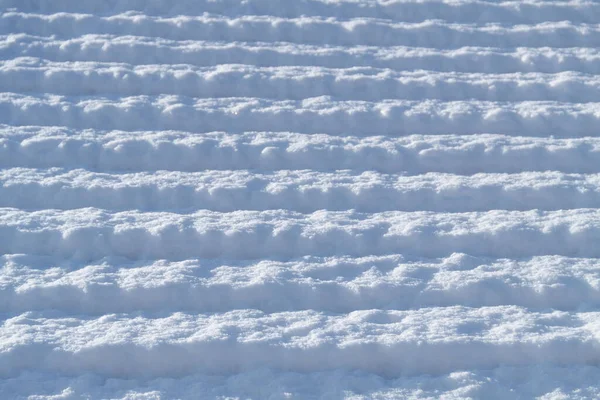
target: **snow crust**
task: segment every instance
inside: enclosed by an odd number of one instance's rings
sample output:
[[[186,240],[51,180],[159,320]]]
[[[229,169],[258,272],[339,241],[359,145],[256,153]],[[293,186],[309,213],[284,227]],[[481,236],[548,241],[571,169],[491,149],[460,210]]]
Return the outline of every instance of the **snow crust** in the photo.
[[[171,0],[0,0],[0,399],[398,399],[589,399],[600,397],[600,2],[583,0]]]

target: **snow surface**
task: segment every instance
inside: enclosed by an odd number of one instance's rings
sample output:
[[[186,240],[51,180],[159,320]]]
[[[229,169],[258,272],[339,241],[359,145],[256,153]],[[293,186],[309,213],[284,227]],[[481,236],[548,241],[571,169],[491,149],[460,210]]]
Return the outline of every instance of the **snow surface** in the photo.
[[[317,399],[464,399],[583,399],[600,397],[600,2],[587,0],[0,0],[0,399]]]

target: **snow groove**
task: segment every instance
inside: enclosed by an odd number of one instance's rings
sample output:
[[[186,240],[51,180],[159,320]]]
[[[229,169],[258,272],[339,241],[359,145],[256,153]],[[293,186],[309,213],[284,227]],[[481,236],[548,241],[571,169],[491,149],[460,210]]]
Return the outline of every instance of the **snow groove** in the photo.
[[[26,400],[101,398],[128,400],[241,398],[262,399],[365,399],[430,398],[539,399],[600,398],[600,48],[600,2],[585,0],[52,0],[0,0],[0,398]]]
[[[268,16],[255,16],[251,15],[229,18],[218,15],[159,17],[126,13],[105,17],[89,14],[58,13],[49,15],[14,12],[0,13],[0,35],[20,33],[66,39],[91,34],[106,34],[124,36],[158,37],[174,40],[239,41],[262,42],[282,42],[347,46],[356,45],[379,46],[407,46],[445,48],[449,49],[467,46],[490,47],[547,47],[549,42],[559,48],[582,47],[595,47],[600,40],[600,25],[565,21],[523,25],[481,24],[457,24],[434,20],[412,23],[369,18],[342,19],[322,17],[283,18]]]
[[[56,309],[75,314],[97,315],[174,309],[190,312],[224,312],[234,309],[256,309],[268,313],[295,310],[317,310],[336,313],[375,309],[404,310],[426,307],[466,306],[472,307],[512,305],[540,309],[551,308],[563,311],[575,311],[584,305],[588,310],[600,306],[600,283],[598,279],[597,260],[546,256],[520,260],[478,258],[464,254],[455,253],[442,259],[421,259],[398,255],[360,257],[306,257],[286,262],[273,260],[247,261],[198,260],[137,262],[133,263],[117,258],[102,259],[96,263],[84,263],[21,255],[5,255],[0,259],[6,267],[0,286],[0,312],[48,311]]]
[[[342,171],[331,172],[283,171],[267,174],[260,174],[247,171],[212,171],[195,173],[167,172],[124,174],[95,173],[82,170],[62,170],[54,168],[46,170],[11,169],[0,171],[0,207],[16,207],[26,209],[73,209],[90,207],[124,211],[131,209],[149,211],[172,210],[178,212],[201,209],[225,212],[240,210],[272,210],[285,209],[308,213],[323,209],[340,211],[354,209],[360,212],[405,211],[432,211],[449,212],[484,211],[496,209],[511,210],[529,210],[533,201],[539,210],[555,210],[581,208],[595,208],[600,206],[600,174],[531,173],[511,174],[481,174],[465,176],[437,173],[413,176],[392,175],[367,172],[359,174]]]
[[[187,65],[149,65],[133,67],[129,65],[99,63],[59,63],[39,61],[35,59],[17,59],[0,63],[0,90],[5,92],[26,93],[43,92],[64,95],[115,95],[124,97],[139,95],[155,96],[167,94],[194,97],[220,98],[235,97],[257,97],[282,100],[291,99],[299,100],[327,95],[339,100],[352,100],[377,101],[389,98],[415,100],[435,99],[449,101],[462,101],[471,99],[498,101],[552,100],[566,102],[598,102],[600,98],[600,77],[574,73],[546,74],[533,73],[523,74],[436,73],[428,71],[402,72],[371,68],[332,69],[309,67],[276,67],[260,68],[242,65],[221,65],[217,67],[198,68]]]
[[[529,366],[501,366],[484,370],[453,372],[437,375],[385,377],[376,374],[354,371],[344,373],[337,370],[320,371],[303,374],[260,368],[237,374],[218,375],[208,374],[191,374],[180,378],[137,380],[135,390],[128,384],[132,381],[121,379],[104,379],[100,376],[93,374],[70,376],[58,376],[52,372],[46,373],[26,371],[13,378],[0,380],[0,390],[6,393],[13,393],[19,398],[26,398],[31,392],[31,382],[38,382],[41,388],[37,393],[76,397],[88,395],[93,398],[131,398],[133,392],[139,398],[145,399],[166,398],[214,398],[220,396],[251,398],[279,398],[282,392],[292,395],[298,393],[307,399],[355,397],[359,399],[434,398],[444,395],[457,397],[476,396],[486,396],[493,399],[512,398],[516,392],[524,398],[535,398],[550,394],[559,394],[569,398],[593,398],[598,396],[598,388],[588,383],[600,381],[600,373],[595,366],[542,364],[533,368]],[[256,385],[255,382],[269,382],[269,385]],[[57,391],[48,388],[62,388]]]
[[[77,129],[144,130],[181,130],[200,133],[215,131],[238,133],[245,131],[268,131],[310,133],[318,132],[333,135],[381,135],[400,136],[414,134],[445,134],[454,133],[471,134],[486,133],[522,136],[545,136],[568,137],[600,135],[600,103],[569,103],[545,101],[503,102],[475,101],[458,101],[446,102],[435,100],[416,101],[391,99],[375,102],[334,100],[329,95],[301,100],[276,100],[243,97],[229,98],[201,98],[166,95],[116,98],[112,97],[64,96],[45,94],[35,96],[5,92],[0,94],[0,113],[5,116],[5,123],[12,125],[64,126]]]
[[[403,71],[418,70],[430,70],[446,72],[501,73],[531,72],[554,73],[569,71],[596,74],[600,72],[600,50],[596,48],[559,48],[543,47],[539,48],[463,47],[448,50],[417,47],[390,46],[386,47],[372,46],[320,46],[305,44],[281,43],[262,43],[177,40],[130,36],[100,35],[90,34],[65,40],[59,40],[52,37],[13,34],[0,36],[0,58],[7,60],[24,56],[57,62],[67,62],[72,61],[125,63],[135,65],[158,64],[186,64],[198,66],[217,66],[221,64],[242,64],[266,67],[287,66],[305,66],[333,68],[370,67]]]
[[[127,378],[179,377],[191,373],[238,373],[264,366],[278,370],[313,371],[319,369],[351,368],[364,370],[386,376],[447,373],[456,369],[488,369],[500,364],[521,366],[539,363],[589,365],[598,363],[600,355],[596,328],[600,322],[600,313],[534,312],[515,306],[470,308],[459,307],[429,308],[406,311],[385,311],[379,310],[357,311],[339,316],[329,315],[316,311],[304,311],[267,314],[254,310],[242,310],[216,314],[194,314],[176,313],[167,317],[159,317],[115,314],[94,318],[51,317],[44,313],[30,312],[6,320],[0,332],[6,351],[0,354],[0,376],[9,377],[29,368],[72,375],[84,370],[101,374],[113,373],[115,367],[120,376]],[[470,348],[478,349],[475,357],[461,357]],[[545,325],[544,332],[531,332],[531,325]],[[439,353],[452,355],[450,359],[440,360]],[[32,352],[40,355],[32,359]],[[30,339],[24,344],[22,338]]]
[[[501,135],[468,135],[410,136],[395,138],[378,136],[362,137],[291,133],[253,132],[230,134],[219,132],[192,134],[185,132],[163,131],[135,132],[86,130],[82,131],[55,127],[13,127],[0,124],[0,168],[21,167],[43,168],[60,167],[74,169],[81,168],[106,172],[130,171],[135,172],[164,170],[194,172],[209,170],[228,170],[249,169],[261,171],[292,170],[312,170],[328,172],[339,170],[370,171],[413,175],[428,172],[440,172],[460,174],[491,173],[514,173],[530,171],[562,171],[568,173],[600,173],[600,138],[579,138],[559,139],[539,137],[513,137]]]
[[[497,22],[518,24],[566,20],[591,23],[597,22],[600,18],[600,5],[591,1],[529,2],[505,1],[455,1],[447,0],[425,1],[411,0],[377,1],[371,0],[360,2],[349,0],[334,1],[322,0],[306,0],[294,2],[283,0],[270,1],[260,0],[180,0],[164,2],[141,0],[108,0],[101,2],[83,2],[75,0],[63,0],[48,2],[38,2],[18,0],[1,0],[0,7],[7,9],[11,8],[21,12],[50,14],[67,12],[108,16],[123,13],[133,13],[152,16],[202,15],[206,13],[230,16],[259,15],[286,18],[313,16],[348,18],[368,17],[410,22],[419,22],[431,19],[443,19],[447,21],[466,23],[474,23]]]
[[[134,211],[114,213],[92,208],[65,211],[49,210],[30,212],[9,208],[0,208],[0,218],[3,222],[0,232],[4,239],[0,246],[0,253],[8,254],[52,255],[84,261],[91,261],[110,256],[124,257],[131,260],[152,259],[220,258],[247,259],[275,258],[290,259],[307,255],[328,256],[360,256],[404,253],[425,257],[444,257],[456,252],[500,258],[558,255],[576,257],[600,257],[600,209],[584,209],[560,211],[498,211],[459,213],[412,212],[363,213],[319,211],[308,215],[285,210],[263,211],[240,211],[221,213],[204,210],[189,214],[158,212],[147,213]]]

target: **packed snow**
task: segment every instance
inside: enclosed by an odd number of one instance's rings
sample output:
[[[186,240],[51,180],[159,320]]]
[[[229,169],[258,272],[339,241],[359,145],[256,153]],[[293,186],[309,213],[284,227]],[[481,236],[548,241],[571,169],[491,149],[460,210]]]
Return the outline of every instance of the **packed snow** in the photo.
[[[585,0],[0,0],[0,398],[40,400],[79,399],[464,399],[600,399],[600,2]]]

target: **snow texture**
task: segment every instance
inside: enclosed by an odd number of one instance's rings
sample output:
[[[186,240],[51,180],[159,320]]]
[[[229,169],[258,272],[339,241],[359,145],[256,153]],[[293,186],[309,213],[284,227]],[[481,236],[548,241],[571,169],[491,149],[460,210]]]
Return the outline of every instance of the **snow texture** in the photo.
[[[0,399],[378,399],[592,399],[600,396],[600,1],[579,0],[0,0]]]

